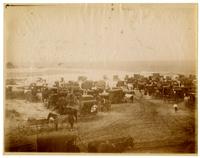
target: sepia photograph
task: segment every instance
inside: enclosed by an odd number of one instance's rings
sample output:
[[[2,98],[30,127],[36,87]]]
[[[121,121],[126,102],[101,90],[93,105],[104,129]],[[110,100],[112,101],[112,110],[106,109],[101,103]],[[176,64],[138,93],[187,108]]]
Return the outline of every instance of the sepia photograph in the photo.
[[[198,110],[197,105],[198,95],[198,75],[197,71],[198,63],[198,4],[192,3],[167,4],[149,3],[76,3],[57,4],[53,3],[45,4],[32,3],[32,4],[9,3],[4,5],[4,88],[4,118],[3,149],[5,154],[84,154],[121,154],[125,155],[146,154],[187,154],[196,155],[198,146]]]

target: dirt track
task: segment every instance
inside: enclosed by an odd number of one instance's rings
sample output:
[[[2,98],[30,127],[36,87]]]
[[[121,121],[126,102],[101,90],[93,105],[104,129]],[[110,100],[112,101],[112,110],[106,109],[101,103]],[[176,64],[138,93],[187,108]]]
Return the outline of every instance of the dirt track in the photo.
[[[118,137],[130,135],[135,139],[135,147],[131,150],[127,150],[127,152],[140,153],[146,153],[144,152],[153,153],[159,153],[161,152],[165,153],[188,152],[194,152],[195,132],[194,128],[195,116],[194,111],[187,109],[183,104],[179,104],[179,109],[176,114],[174,110],[172,104],[163,103],[161,100],[148,100],[144,98],[140,99],[136,99],[133,103],[116,104],[112,105],[111,112],[105,113],[100,113],[96,116],[91,116],[91,118],[79,118],[78,122],[75,126],[75,130],[71,133],[68,128],[63,128],[58,131],[58,133],[63,134],[61,133],[78,134],[80,138],[78,143],[82,150],[80,151],[87,152],[87,143],[92,140],[104,139],[108,139]],[[15,126],[17,121],[19,124],[21,120],[29,116],[32,117],[36,117],[45,118],[49,111],[40,103],[25,103],[22,99],[21,101],[17,100],[13,101],[9,100],[8,99],[6,109],[15,109],[19,113],[20,117],[18,119],[12,118],[12,122],[10,117],[6,119],[6,128],[8,132],[12,125]],[[51,133],[56,131],[45,131],[40,134],[46,134]],[[23,106],[30,110],[25,111]]]

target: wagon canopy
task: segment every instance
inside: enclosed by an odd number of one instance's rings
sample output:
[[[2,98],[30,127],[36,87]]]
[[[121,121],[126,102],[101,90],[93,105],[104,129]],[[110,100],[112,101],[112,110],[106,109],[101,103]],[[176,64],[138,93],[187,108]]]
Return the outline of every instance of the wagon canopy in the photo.
[[[105,89],[106,85],[106,82],[102,80],[99,81],[98,80],[95,84],[95,88],[96,87],[100,89]]]
[[[81,88],[84,89],[92,89],[93,85],[93,81],[85,81],[81,84]]]

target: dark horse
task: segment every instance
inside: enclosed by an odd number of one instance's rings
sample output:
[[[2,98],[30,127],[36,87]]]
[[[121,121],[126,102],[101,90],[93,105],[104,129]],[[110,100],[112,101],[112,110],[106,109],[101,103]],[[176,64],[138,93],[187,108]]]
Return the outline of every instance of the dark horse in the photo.
[[[78,110],[70,107],[66,107],[64,111],[64,115],[65,114],[71,115],[75,117],[77,123],[78,115]]]
[[[70,124],[71,128],[72,129],[73,129],[74,121],[75,121],[74,117],[75,119],[74,115],[70,114],[64,115],[60,115],[50,112],[47,117],[48,122],[53,122],[55,125],[56,130],[58,130],[58,124],[62,124],[66,122],[68,122]]]

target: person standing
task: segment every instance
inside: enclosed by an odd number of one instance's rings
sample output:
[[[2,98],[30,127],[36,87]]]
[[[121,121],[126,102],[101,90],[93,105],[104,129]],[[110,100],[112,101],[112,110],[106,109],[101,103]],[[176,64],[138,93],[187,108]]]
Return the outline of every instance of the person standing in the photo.
[[[179,111],[178,110],[178,105],[176,104],[173,105],[175,112]]]
[[[184,104],[186,107],[189,103],[189,98],[184,92]]]

